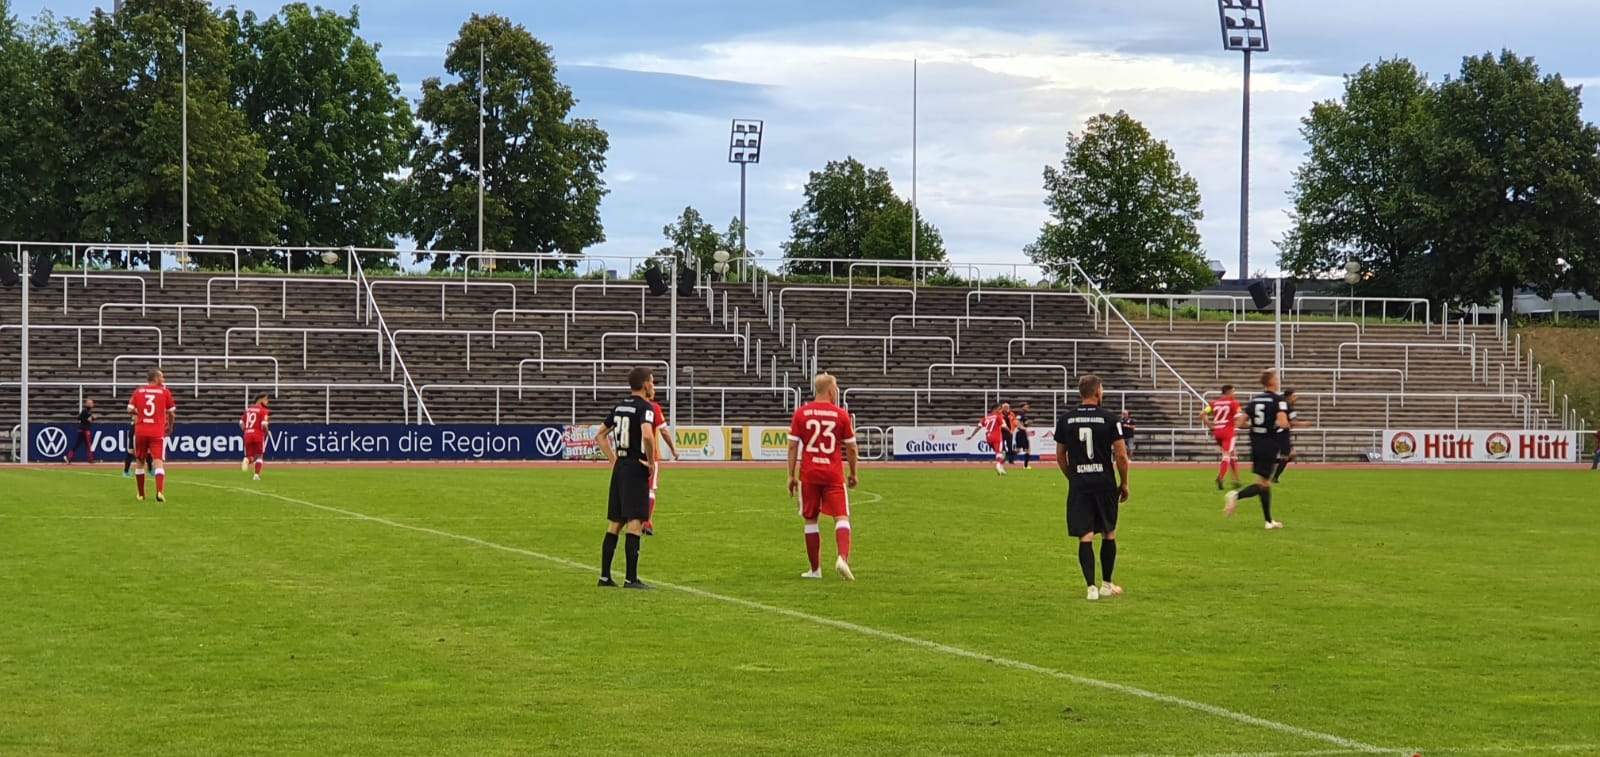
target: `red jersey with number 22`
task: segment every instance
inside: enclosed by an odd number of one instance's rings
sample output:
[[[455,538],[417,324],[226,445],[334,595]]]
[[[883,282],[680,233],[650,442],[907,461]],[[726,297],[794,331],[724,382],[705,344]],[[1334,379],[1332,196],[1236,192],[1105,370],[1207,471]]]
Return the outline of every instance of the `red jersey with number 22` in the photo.
[[[1240,411],[1240,405],[1236,399],[1229,397],[1221,397],[1210,404],[1213,433],[1217,436],[1230,436],[1236,434],[1235,419]]]
[[[258,405],[252,405],[244,413],[241,418],[241,424],[245,437],[258,437],[264,435],[269,421],[270,412],[268,408]]]
[[[832,403],[813,401],[797,409],[793,416],[790,431],[790,440],[800,442],[800,481],[811,484],[844,484],[843,446],[856,443],[851,418],[845,410]]]
[[[164,386],[144,385],[135,390],[128,404],[128,411],[135,413],[135,437],[165,438],[169,414],[176,409],[172,393]]]

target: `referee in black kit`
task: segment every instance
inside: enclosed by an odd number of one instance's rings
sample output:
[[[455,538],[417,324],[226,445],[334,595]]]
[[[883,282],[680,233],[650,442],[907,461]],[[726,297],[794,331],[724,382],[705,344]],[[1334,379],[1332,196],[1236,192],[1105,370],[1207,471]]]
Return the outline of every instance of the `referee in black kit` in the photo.
[[[611,568],[620,533],[626,528],[625,554],[627,571],[623,588],[647,590],[653,588],[638,580],[638,560],[643,524],[649,517],[649,488],[658,421],[648,398],[655,388],[651,368],[635,366],[628,374],[631,397],[617,405],[602,425],[599,441],[602,452],[613,465],[609,491],[608,526],[602,549],[600,587],[617,587],[611,575]]]

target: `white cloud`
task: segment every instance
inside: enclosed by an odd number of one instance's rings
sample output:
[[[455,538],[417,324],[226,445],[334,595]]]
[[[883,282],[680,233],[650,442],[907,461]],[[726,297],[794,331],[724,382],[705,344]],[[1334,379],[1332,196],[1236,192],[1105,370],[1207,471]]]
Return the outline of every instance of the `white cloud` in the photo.
[[[1209,256],[1237,266],[1240,103],[1239,57],[1192,58],[1105,54],[1063,37],[968,30],[887,29],[878,40],[843,43],[797,39],[742,39],[713,44],[682,54],[632,53],[589,64],[763,85],[770,101],[764,113],[709,113],[703,118],[659,118],[660,131],[644,137],[614,136],[612,162],[640,175],[627,189],[613,185],[615,204],[635,209],[688,203],[649,202],[642,194],[690,177],[705,177],[706,184],[672,196],[699,196],[716,208],[729,208],[727,184],[738,172],[716,165],[721,147],[700,148],[699,142],[725,139],[727,116],[765,117],[769,127],[763,165],[751,169],[751,243],[774,253],[787,234],[787,213],[800,204],[806,173],[846,154],[889,169],[902,195],[911,190],[912,57],[919,59],[917,201],[926,218],[941,228],[953,258],[991,263],[1025,263],[1022,251],[1043,222],[1041,167],[1060,160],[1066,136],[1094,113],[1126,109],[1176,150],[1182,165],[1200,181],[1207,217],[1201,228]],[[1251,268],[1270,268],[1277,257],[1272,243],[1285,229],[1286,194],[1299,159],[1298,121],[1314,100],[1338,95],[1337,77],[1265,71],[1253,77],[1254,111]],[[640,236],[624,230],[661,225],[670,215],[644,223],[607,216],[615,241]],[[724,215],[696,203],[713,220]],[[646,190],[652,173],[658,186]]]

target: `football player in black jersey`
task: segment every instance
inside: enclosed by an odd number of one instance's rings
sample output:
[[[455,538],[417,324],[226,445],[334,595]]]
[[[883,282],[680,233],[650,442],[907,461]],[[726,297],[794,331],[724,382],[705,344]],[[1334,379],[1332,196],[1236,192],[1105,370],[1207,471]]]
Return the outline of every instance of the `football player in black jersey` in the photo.
[[[1248,428],[1251,447],[1252,470],[1257,482],[1237,492],[1231,491],[1225,495],[1225,515],[1230,517],[1234,514],[1238,500],[1260,496],[1266,530],[1279,529],[1284,525],[1274,520],[1271,513],[1271,482],[1289,426],[1289,403],[1279,392],[1279,380],[1276,370],[1266,370],[1261,373],[1262,392],[1253,397],[1237,420],[1238,428]]]
[[[649,517],[649,491],[652,467],[655,460],[656,428],[659,423],[650,399],[654,390],[652,370],[646,367],[635,367],[629,373],[630,396],[616,406],[602,424],[599,440],[602,453],[613,466],[609,494],[607,531],[603,541],[599,587],[617,587],[611,576],[611,567],[620,533],[626,528],[625,552],[627,573],[623,587],[631,589],[651,589],[638,579],[638,559],[643,524]]]
[[[1116,557],[1116,532],[1120,504],[1128,500],[1129,459],[1119,414],[1102,407],[1104,390],[1100,379],[1091,373],[1079,379],[1080,406],[1063,414],[1059,419],[1055,430],[1057,464],[1068,481],[1067,516],[1069,534],[1078,540],[1079,563],[1087,584],[1087,599],[1091,601],[1123,593],[1112,581]],[[1094,541],[1095,534],[1101,534],[1101,566],[1103,583],[1096,587]]]

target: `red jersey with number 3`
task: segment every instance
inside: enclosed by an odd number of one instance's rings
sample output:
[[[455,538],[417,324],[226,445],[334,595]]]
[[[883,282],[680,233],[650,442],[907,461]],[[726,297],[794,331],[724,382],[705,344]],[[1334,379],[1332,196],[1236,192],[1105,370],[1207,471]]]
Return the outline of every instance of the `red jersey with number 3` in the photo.
[[[844,484],[843,447],[856,441],[850,416],[844,409],[832,403],[813,401],[797,409],[793,416],[790,431],[790,440],[800,442],[800,481],[811,484]]]
[[[1211,421],[1214,435],[1219,436],[1233,435],[1236,431],[1235,420],[1241,409],[1240,405],[1236,399],[1229,397],[1223,397],[1211,402]]]
[[[168,417],[175,409],[175,403],[172,393],[164,386],[144,385],[135,390],[128,404],[128,410],[134,414],[135,437],[164,438],[166,434]]]
[[[269,420],[270,412],[268,408],[260,405],[251,405],[241,417],[241,426],[246,437],[259,437],[265,434]]]

